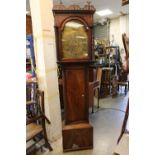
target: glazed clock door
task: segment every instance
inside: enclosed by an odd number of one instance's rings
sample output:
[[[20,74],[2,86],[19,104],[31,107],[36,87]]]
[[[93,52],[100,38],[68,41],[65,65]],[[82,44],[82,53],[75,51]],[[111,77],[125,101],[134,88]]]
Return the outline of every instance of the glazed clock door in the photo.
[[[77,20],[71,20],[67,22],[66,22],[63,29],[62,34],[61,40],[62,42],[62,56],[63,60],[70,59],[88,59],[89,55],[88,45],[88,36],[87,32],[85,28],[85,25],[81,22]]]

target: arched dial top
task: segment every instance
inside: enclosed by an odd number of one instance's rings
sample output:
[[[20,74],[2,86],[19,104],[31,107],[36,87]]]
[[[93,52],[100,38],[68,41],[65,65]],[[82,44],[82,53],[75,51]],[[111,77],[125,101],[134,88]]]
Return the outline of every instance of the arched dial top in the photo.
[[[62,37],[61,41],[62,43],[62,47],[63,59],[87,59],[89,57],[88,52],[88,40],[87,27],[80,21],[73,19],[75,20],[71,20],[65,23],[62,33]]]

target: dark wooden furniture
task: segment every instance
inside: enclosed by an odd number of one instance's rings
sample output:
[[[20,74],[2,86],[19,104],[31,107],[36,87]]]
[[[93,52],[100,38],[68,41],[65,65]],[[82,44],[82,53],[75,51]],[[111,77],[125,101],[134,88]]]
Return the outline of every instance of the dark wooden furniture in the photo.
[[[102,79],[101,84],[102,90],[101,90],[102,92],[101,96],[104,97],[105,97],[111,94],[111,84],[112,80],[111,82],[112,78],[112,72],[113,68],[109,67],[103,67],[102,70]]]
[[[125,33],[122,34],[122,39],[125,51],[126,56],[125,57],[125,66],[123,67],[123,71],[129,73],[129,39]]]
[[[115,155],[119,155],[121,154],[115,153],[112,154]]]
[[[26,142],[33,140],[34,143],[29,147],[28,146],[27,151],[26,149],[27,154],[35,154],[35,151],[37,151],[35,144],[39,142],[42,138],[46,141],[45,142],[44,146],[48,148],[51,152],[52,148],[49,143],[47,137],[45,122],[46,120],[50,125],[50,122],[45,115],[44,106],[44,92],[42,91],[37,90],[36,93],[36,98],[35,100],[31,100],[26,102],[27,113],[26,122]]]
[[[125,90],[125,96],[127,94],[127,90],[129,90],[129,86],[128,73],[126,72],[120,72],[119,76],[118,77],[118,83],[117,81],[118,88],[118,92],[119,90],[120,85],[121,87],[124,86],[125,88],[124,92]]]
[[[92,113],[94,113],[94,93],[97,98],[97,108],[99,108],[99,102],[101,91],[100,93],[101,87],[101,83],[102,73],[102,69],[103,68],[99,67],[95,70],[97,70],[96,73],[96,80],[95,80],[91,82],[89,82],[89,104],[91,108],[92,106]]]
[[[122,35],[122,40],[124,45],[126,56],[126,62],[127,64],[125,70],[123,72],[124,74],[125,72],[127,76],[129,72],[129,39],[124,32],[124,34],[123,34]],[[117,142],[118,144],[120,140],[125,132],[127,123],[129,116],[129,99],[128,97],[128,101],[125,113],[125,117],[124,118],[122,127],[120,135]],[[128,82],[128,86],[129,88],[129,84]]]
[[[122,0],[122,6],[125,5],[129,4],[129,0]]]
[[[122,69],[119,75],[118,80],[118,88],[119,90],[119,86],[125,86],[125,95],[127,92],[127,87],[129,90],[129,81],[128,77],[129,73],[129,39],[125,33],[122,34],[122,39],[125,51],[126,56],[125,57],[125,64]]]
[[[116,97],[118,93],[117,92],[118,83],[117,78],[118,77],[114,76],[112,78],[112,83],[111,81],[112,85],[112,97]]]
[[[82,8],[77,5],[65,6],[62,4],[54,5],[53,10],[54,17],[55,21],[56,48],[57,48],[57,63],[62,67],[63,87],[64,113],[64,119],[65,119],[62,132],[63,136],[63,151],[70,151],[93,148],[93,127],[89,123],[89,78],[89,66],[93,63],[94,55],[92,51],[93,43],[92,30],[93,32],[93,15],[96,9],[89,2]]]
[[[32,35],[33,31],[32,30],[32,23],[31,16],[27,15],[26,16],[26,35]]]

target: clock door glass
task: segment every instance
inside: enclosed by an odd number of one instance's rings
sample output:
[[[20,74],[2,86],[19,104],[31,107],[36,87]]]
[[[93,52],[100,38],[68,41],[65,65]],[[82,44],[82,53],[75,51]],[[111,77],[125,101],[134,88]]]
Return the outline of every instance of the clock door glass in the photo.
[[[73,20],[66,23],[64,29],[62,33],[62,43],[63,59],[77,59],[88,58],[88,37],[85,28],[83,24],[75,20]]]

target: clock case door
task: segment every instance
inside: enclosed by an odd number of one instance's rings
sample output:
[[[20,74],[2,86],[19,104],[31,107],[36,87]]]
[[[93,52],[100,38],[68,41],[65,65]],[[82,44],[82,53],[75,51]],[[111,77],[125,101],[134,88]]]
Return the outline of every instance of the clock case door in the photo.
[[[63,66],[64,92],[64,100],[65,104],[64,108],[65,112],[65,123],[66,125],[78,123],[89,123],[88,116],[89,115],[88,111],[89,105],[88,100],[89,94],[87,93],[88,91],[88,83],[89,75],[88,70],[89,72],[89,66],[77,65],[75,66]]]

